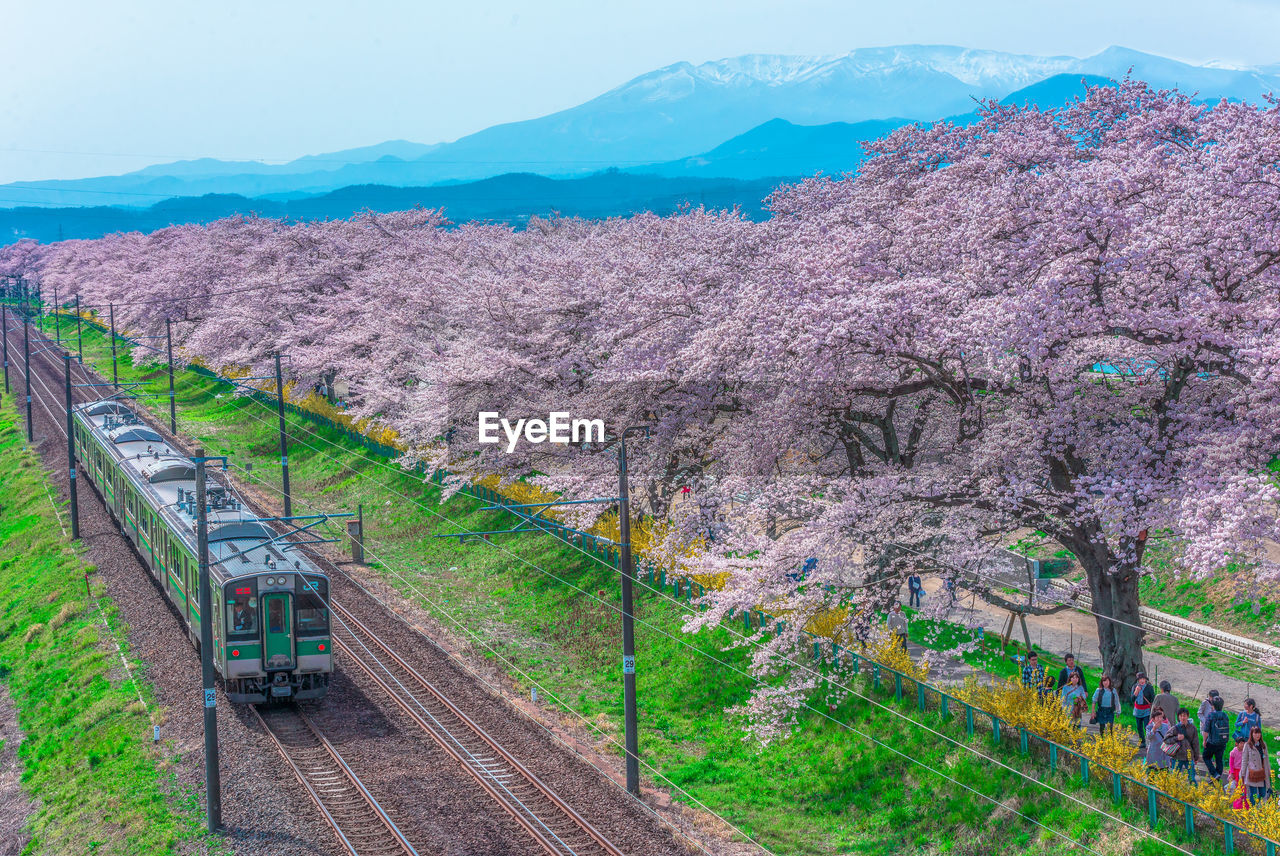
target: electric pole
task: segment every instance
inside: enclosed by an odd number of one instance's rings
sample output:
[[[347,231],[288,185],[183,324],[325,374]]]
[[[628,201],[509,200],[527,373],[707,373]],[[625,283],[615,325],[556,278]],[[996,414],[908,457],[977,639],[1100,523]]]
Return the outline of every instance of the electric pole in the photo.
[[[643,431],[647,434],[648,428],[633,427],[625,429],[619,439],[618,456],[619,480],[620,569],[622,600],[623,645],[623,658],[626,788],[633,796],[640,797],[637,720],[633,607],[633,562],[630,536],[628,475],[625,444],[627,433]]]
[[[211,832],[216,831],[221,825],[220,779],[216,711],[216,693],[213,661],[212,602],[208,555],[208,528],[206,486],[206,459],[202,447],[195,449],[194,461],[196,470],[197,541],[199,580],[200,626],[200,649],[204,695],[204,726],[207,829]]]
[[[284,517],[292,517],[292,506],[289,479],[287,438],[286,432],[285,409],[281,363],[281,354],[275,353],[275,371],[277,383],[280,453],[281,457],[284,504]]]
[[[60,325],[60,317],[58,314],[59,305],[58,298],[58,291],[56,287],[54,289],[54,317],[55,335],[57,344],[61,346]]]
[[[75,439],[72,404],[71,364],[72,358],[69,353],[64,355],[66,423],[68,463],[69,471],[69,494],[70,504],[71,538],[75,540],[79,539],[78,504]]]

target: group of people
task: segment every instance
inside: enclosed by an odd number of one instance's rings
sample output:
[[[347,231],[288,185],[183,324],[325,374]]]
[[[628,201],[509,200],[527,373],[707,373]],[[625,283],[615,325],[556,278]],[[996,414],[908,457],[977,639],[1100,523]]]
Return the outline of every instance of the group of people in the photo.
[[[1246,698],[1232,729],[1220,692],[1211,689],[1196,711],[1197,725],[1192,723],[1190,711],[1180,704],[1169,681],[1161,681],[1157,692],[1145,673],[1138,673],[1130,698],[1142,755],[1149,770],[1170,769],[1185,771],[1192,785],[1196,783],[1196,764],[1202,760],[1209,775],[1233,793],[1238,793],[1236,808],[1266,797],[1271,792],[1272,780],[1267,746],[1261,728],[1261,716],[1254,699]],[[1038,689],[1042,697],[1051,693],[1058,694],[1065,709],[1078,724],[1086,713],[1104,735],[1114,728],[1115,717],[1120,711],[1120,695],[1109,675],[1104,675],[1090,696],[1086,676],[1070,653],[1065,658],[1065,665],[1054,680],[1038,662],[1038,655],[1032,651],[1023,663],[1022,684]],[[1234,748],[1227,754],[1227,746],[1234,741]]]

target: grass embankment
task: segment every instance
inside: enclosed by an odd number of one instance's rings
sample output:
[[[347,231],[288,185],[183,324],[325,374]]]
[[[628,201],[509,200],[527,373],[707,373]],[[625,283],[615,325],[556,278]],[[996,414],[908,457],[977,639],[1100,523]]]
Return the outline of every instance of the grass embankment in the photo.
[[[748,657],[742,650],[723,652],[732,638],[724,628],[690,637],[681,634],[682,609],[642,591],[637,610],[637,675],[642,758],[665,777],[778,853],[1068,853],[1066,843],[980,796],[994,796],[1057,831],[1088,840],[1098,852],[1157,853],[1161,848],[1140,842],[1087,808],[1067,801],[857,698],[814,705],[831,717],[803,711],[789,738],[762,748],[743,740],[741,723],[725,711],[746,701],[754,683],[745,673]],[[573,712],[570,717],[621,740],[620,634],[615,609],[619,602],[615,573],[549,536],[509,536],[501,543],[517,560],[488,544],[463,545],[434,535],[504,527],[512,521],[463,496],[438,505],[438,493],[419,479],[378,464],[346,437],[291,415],[290,473],[296,506],[352,511],[363,502],[369,542],[390,582],[449,627],[455,619],[476,635],[476,651],[497,661],[526,692],[534,682]],[[229,386],[185,372],[178,377],[179,427],[213,454],[229,454],[236,465],[252,464],[255,480],[280,487],[275,413],[261,404],[232,394]],[[143,401],[159,414],[168,412],[164,375],[123,361],[121,379],[150,378]],[[109,349],[98,332],[86,333],[86,358],[110,374]],[[1060,773],[1053,782],[1102,808],[1105,794],[1080,788]],[[923,720],[964,741],[963,727],[925,713]],[[1043,768],[1006,752],[1005,760],[1035,776],[1048,776]],[[941,771],[979,792],[966,790],[931,771]],[[874,743],[873,737],[908,755],[908,759]],[[400,495],[413,496],[452,524]],[[992,752],[980,736],[970,746]]]
[[[93,570],[68,543],[36,454],[24,447],[22,430],[10,406],[0,407],[0,679],[8,685],[25,737],[18,753],[24,769],[21,785],[36,802],[27,852],[54,854],[97,853],[168,853],[201,836],[196,795],[180,790],[167,763],[151,746],[150,688],[143,682],[134,683],[140,664],[130,657],[134,678],[124,670],[115,644],[126,647],[111,603],[95,580],[93,601],[86,594],[86,574]]]

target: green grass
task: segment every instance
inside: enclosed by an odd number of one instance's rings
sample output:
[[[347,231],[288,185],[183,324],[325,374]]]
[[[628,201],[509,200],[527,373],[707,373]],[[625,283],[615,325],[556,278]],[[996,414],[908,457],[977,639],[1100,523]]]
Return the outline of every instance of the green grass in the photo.
[[[1102,835],[1111,825],[1089,809],[1063,800],[855,698],[816,697],[817,713],[802,710],[787,737],[763,746],[744,739],[741,720],[726,712],[749,699],[748,653],[727,649],[732,638],[724,627],[689,637],[681,632],[682,609],[642,590],[637,608],[637,685],[642,759],[660,772],[659,786],[675,783],[677,801],[704,803],[776,852],[807,854],[864,853],[1059,853],[1070,849],[1060,840],[925,768],[940,771],[1069,835],[1086,838],[1103,852],[1156,853],[1161,849],[1133,843],[1129,833]],[[353,511],[363,503],[372,560],[389,582],[511,676],[523,693],[537,683],[543,704],[563,704],[569,719],[621,741],[620,632],[613,607],[619,603],[616,574],[549,536],[503,536],[502,546],[518,558],[485,544],[461,545],[437,534],[508,526],[512,519],[461,495],[439,505],[438,491],[415,476],[374,464],[355,441],[291,415],[290,473],[296,508]],[[218,383],[184,371],[177,380],[181,431],[203,443],[208,454],[229,454],[235,464],[252,464],[256,482],[279,488],[274,412]],[[152,396],[168,389],[161,373],[133,367],[126,357],[119,366],[122,379],[152,379],[142,392]],[[86,328],[86,358],[110,376],[110,353],[101,335]],[[1061,774],[1054,785],[1073,790],[1095,808],[1105,805],[1105,794],[1072,784]],[[163,395],[141,399],[157,413],[168,413]],[[963,741],[963,727],[925,719]],[[1034,776],[1048,775],[1040,764],[1024,768]],[[418,501],[449,519],[449,523],[419,506]],[[911,756],[901,758],[876,739]]]
[[[27,852],[55,854],[94,853],[164,853],[202,837],[196,795],[178,788],[170,759],[152,748],[148,711],[138,699],[138,690],[123,668],[114,642],[126,646],[113,607],[95,579],[93,603],[86,595],[86,574],[93,571],[68,544],[54,509],[45,476],[34,453],[24,447],[21,426],[11,407],[15,395],[0,412],[0,676],[12,696],[25,737],[17,752],[23,767],[22,786],[36,801]],[[140,681],[142,695],[152,706],[150,686]],[[141,666],[124,650],[136,677]]]

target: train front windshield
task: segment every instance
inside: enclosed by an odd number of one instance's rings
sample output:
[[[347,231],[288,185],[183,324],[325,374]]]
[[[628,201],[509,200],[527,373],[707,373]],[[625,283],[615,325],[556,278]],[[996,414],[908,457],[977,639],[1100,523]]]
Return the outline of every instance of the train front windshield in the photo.
[[[296,590],[297,631],[299,635],[318,635],[327,633],[329,625],[327,602],[328,598],[327,580],[323,578],[309,578],[299,575],[297,579]]]
[[[227,632],[229,636],[250,637],[258,632],[258,606],[256,594],[256,584],[251,579],[227,586]]]

